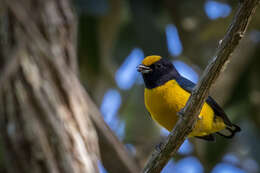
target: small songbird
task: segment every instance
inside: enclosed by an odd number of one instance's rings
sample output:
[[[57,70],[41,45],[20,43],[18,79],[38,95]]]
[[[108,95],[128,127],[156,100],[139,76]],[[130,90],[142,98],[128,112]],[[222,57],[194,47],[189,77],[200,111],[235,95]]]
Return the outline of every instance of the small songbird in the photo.
[[[178,119],[177,113],[184,107],[186,103],[195,84],[189,80],[181,76],[171,62],[167,59],[154,55],[146,57],[138,67],[138,72],[141,72],[145,85],[144,97],[145,101],[145,105],[152,118],[158,123],[169,131],[171,131],[175,125]],[[195,137],[206,140],[211,141],[215,141],[215,134],[228,138],[232,138],[235,134],[235,133],[240,131],[239,127],[231,122],[223,110],[216,102],[213,98],[209,96],[204,104],[198,117],[198,121],[197,121],[193,130],[189,135],[189,137]]]

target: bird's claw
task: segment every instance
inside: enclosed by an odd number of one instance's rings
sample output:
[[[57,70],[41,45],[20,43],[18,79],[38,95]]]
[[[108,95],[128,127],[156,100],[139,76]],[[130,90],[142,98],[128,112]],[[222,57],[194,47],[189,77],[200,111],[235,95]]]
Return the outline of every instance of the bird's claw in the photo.
[[[163,142],[161,142],[155,146],[156,151],[160,152],[162,150],[163,146]]]
[[[184,115],[184,109],[181,109],[177,114],[180,119],[183,119]]]

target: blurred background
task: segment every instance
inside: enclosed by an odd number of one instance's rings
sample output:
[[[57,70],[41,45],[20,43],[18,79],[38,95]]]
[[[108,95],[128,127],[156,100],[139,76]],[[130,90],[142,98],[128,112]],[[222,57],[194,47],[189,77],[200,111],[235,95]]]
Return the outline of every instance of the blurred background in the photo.
[[[78,0],[74,2],[79,17],[78,26],[78,54],[81,80],[89,93],[102,112],[104,119],[129,151],[138,161],[143,166],[157,144],[164,140],[169,133],[154,123],[145,109],[143,95],[144,87],[141,75],[137,73],[136,68],[145,56],[154,54],[169,58],[181,74],[196,83],[202,72],[212,57],[220,40],[224,35],[233,17],[239,1],[185,0],[85,0]],[[245,36],[234,53],[230,62],[211,91],[211,95],[223,106],[230,119],[241,127],[243,131],[230,141],[219,137],[215,143],[205,142],[198,139],[188,139],[181,147],[178,153],[168,164],[164,169],[162,173],[201,173],[205,172],[218,173],[243,173],[247,172],[252,173],[260,172],[260,67],[260,9],[258,9],[251,23]],[[100,162],[100,172],[107,172]]]

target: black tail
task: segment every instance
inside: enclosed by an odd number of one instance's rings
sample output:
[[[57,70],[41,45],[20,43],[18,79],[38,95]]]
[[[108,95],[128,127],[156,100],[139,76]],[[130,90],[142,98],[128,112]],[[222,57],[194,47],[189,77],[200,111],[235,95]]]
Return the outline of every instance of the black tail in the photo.
[[[216,140],[214,134],[209,134],[211,135],[201,136],[195,136],[196,138],[201,139],[212,142],[215,142]]]
[[[215,133],[223,137],[228,138],[233,138],[236,133],[241,131],[241,128],[238,126],[234,124],[231,125],[233,126],[227,126],[223,131],[217,132]],[[228,134],[225,133],[228,132]]]

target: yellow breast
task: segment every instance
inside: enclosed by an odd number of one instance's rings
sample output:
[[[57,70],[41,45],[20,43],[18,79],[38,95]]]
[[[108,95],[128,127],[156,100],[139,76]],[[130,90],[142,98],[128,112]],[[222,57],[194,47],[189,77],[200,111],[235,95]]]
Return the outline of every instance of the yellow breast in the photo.
[[[171,80],[163,85],[152,89],[145,89],[145,105],[150,114],[151,114],[152,118],[162,126],[168,130],[171,131],[176,123],[178,118],[177,114],[185,105],[190,95],[190,93],[180,87],[178,83],[174,80]],[[214,112],[210,106],[206,102],[202,108],[200,115],[200,120],[198,120],[196,125],[190,136],[203,136],[224,129],[225,125],[221,119],[214,120]]]

